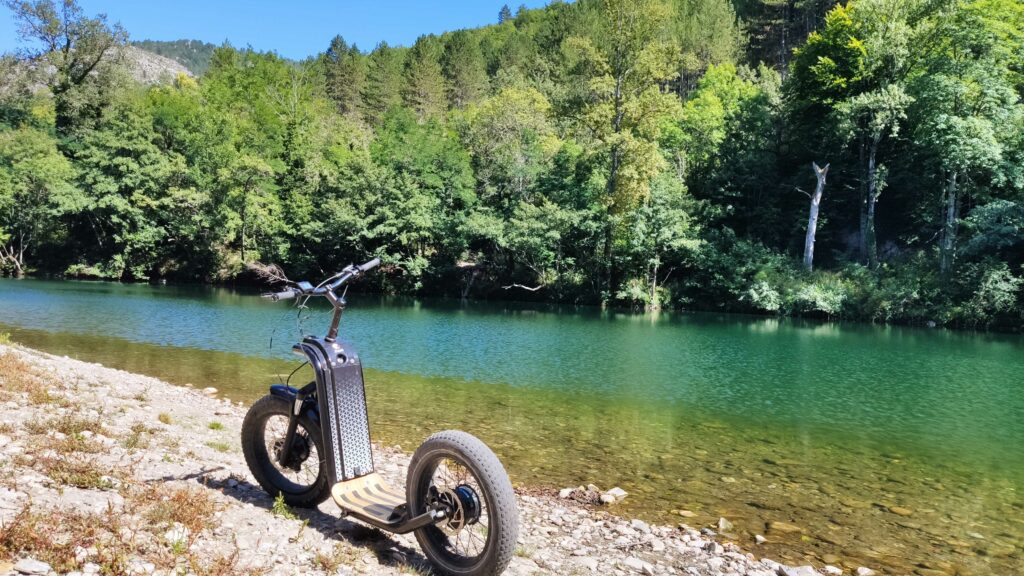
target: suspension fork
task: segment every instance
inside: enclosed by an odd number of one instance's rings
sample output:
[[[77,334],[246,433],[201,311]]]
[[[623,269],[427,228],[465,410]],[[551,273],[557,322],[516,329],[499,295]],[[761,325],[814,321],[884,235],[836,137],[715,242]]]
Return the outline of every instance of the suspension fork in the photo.
[[[315,393],[316,389],[316,382],[311,382],[296,392],[292,400],[292,404],[289,416],[289,422],[283,443],[278,456],[279,463],[286,468],[292,464],[294,440],[299,420],[305,408],[305,403],[308,397]]]

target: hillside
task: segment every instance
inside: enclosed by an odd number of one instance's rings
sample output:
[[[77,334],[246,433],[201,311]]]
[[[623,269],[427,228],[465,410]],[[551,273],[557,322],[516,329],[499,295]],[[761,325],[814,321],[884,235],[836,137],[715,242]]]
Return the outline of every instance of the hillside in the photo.
[[[213,53],[217,46],[211,43],[195,40],[183,39],[170,41],[144,40],[130,42],[134,46],[154,54],[170,59],[182,65],[195,75],[199,76],[206,72],[209,67]]]
[[[155,84],[172,80],[180,74],[191,76],[195,75],[189,68],[172,59],[135,46],[127,46],[122,49],[122,56],[129,72],[135,81],[144,84]]]

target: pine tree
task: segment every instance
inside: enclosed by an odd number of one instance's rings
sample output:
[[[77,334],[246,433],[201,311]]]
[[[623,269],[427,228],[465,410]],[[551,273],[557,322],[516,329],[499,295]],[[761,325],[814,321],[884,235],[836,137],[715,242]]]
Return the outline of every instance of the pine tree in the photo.
[[[511,10],[507,4],[504,4],[501,9],[499,13],[499,18],[498,20],[499,24],[505,23],[513,18]]]
[[[327,88],[327,93],[336,104],[340,113],[352,116],[358,116],[363,106],[362,93],[366,79],[363,57],[355,45],[349,46],[340,35],[332,39],[330,46],[323,56]]]
[[[444,52],[442,60],[442,66],[447,86],[448,97],[452,107],[460,108],[483,97],[486,93],[488,88],[488,79],[484,60],[477,40],[469,31],[461,30],[451,35]]]
[[[402,98],[403,74],[403,68],[405,60],[405,50],[388,46],[386,42],[381,42],[368,57],[367,64],[366,78],[362,92],[362,116],[374,124],[391,108],[401,104]]]
[[[406,105],[416,111],[420,118],[438,115],[446,109],[445,84],[440,63],[441,52],[443,48],[440,41],[436,36],[421,36],[410,50],[405,67],[405,81],[403,96]]]

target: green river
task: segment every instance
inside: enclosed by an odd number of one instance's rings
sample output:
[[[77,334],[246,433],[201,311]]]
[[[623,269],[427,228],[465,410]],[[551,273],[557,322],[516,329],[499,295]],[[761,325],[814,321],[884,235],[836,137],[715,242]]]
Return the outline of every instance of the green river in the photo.
[[[508,303],[473,303],[352,296],[342,326],[343,337],[355,343],[364,361],[374,440],[412,450],[429,432],[456,427],[480,436],[499,454],[517,485],[556,488],[594,483],[603,489],[620,486],[631,494],[614,511],[651,520],[711,527],[723,516],[735,526],[724,535],[754,553],[789,563],[865,565],[892,574],[1023,574],[1024,558],[1024,341],[1018,336],[701,314],[644,314]],[[287,350],[300,333],[323,332],[328,318],[324,307],[304,312],[256,298],[254,293],[217,288],[0,279],[0,331],[27,346],[198,387],[214,386],[235,400],[252,401],[299,363]],[[291,383],[303,385],[310,375],[300,372]]]

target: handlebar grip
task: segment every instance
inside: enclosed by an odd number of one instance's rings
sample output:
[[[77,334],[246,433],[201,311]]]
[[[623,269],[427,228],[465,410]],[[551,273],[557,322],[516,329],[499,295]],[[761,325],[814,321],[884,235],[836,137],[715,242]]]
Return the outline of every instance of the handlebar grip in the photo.
[[[380,257],[371,260],[357,267],[360,272],[364,273],[376,267],[380,264]]]
[[[277,301],[291,299],[296,297],[297,291],[289,289],[281,292],[273,293],[266,293],[261,295],[261,297],[269,299],[272,301]]]

